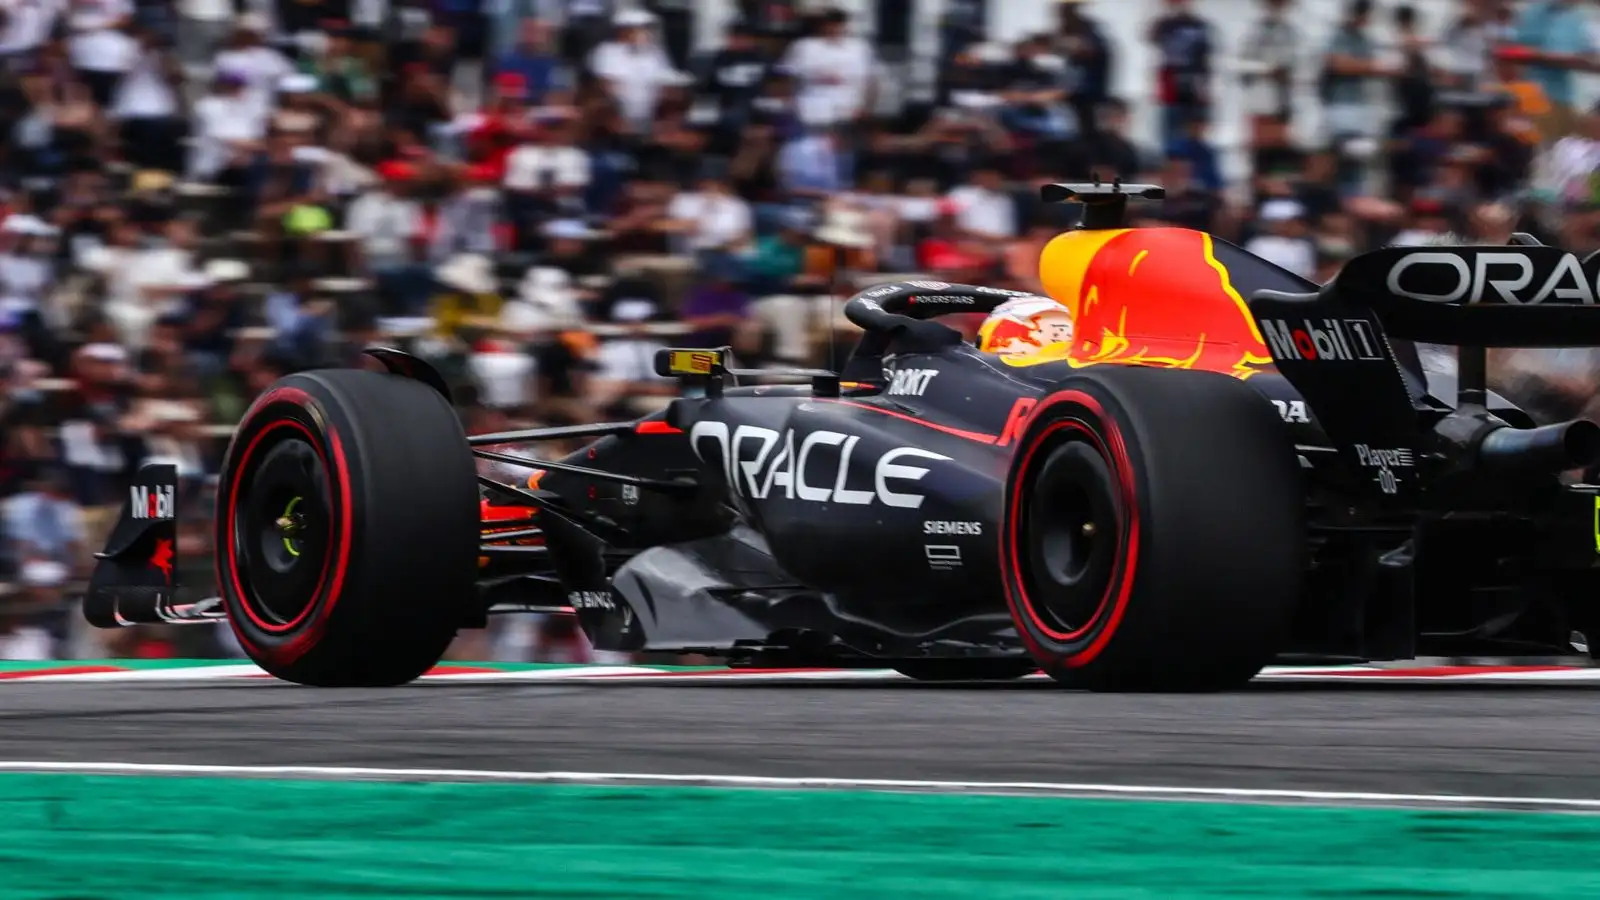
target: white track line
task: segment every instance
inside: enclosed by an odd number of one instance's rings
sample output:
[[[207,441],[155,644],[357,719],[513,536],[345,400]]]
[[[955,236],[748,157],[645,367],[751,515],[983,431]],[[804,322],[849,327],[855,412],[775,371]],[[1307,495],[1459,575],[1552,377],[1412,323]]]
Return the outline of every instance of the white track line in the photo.
[[[1001,782],[819,777],[798,778],[724,775],[685,775],[415,768],[391,768],[290,765],[266,766],[25,761],[0,761],[0,772],[135,775],[321,778],[350,780],[439,781],[611,785],[686,785],[732,787],[998,794],[1022,793],[1073,796],[1178,798],[1281,802],[1285,801],[1397,805],[1528,807],[1600,811],[1600,799],[1389,793],[1384,792],[1192,787],[1042,782]]]
[[[1265,682],[1315,682],[1327,684],[1343,684],[1369,682],[1388,684],[1455,683],[1525,683],[1529,682],[1576,683],[1600,683],[1600,667],[1574,667],[1565,669],[1545,669],[1529,671],[1517,671],[1453,672],[1441,675],[1403,674],[1387,674],[1381,669],[1331,671],[1301,670],[1270,672],[1265,671],[1255,680]]]
[[[262,670],[253,664],[246,664],[152,669],[134,669],[121,671],[56,674],[22,675],[0,680],[0,690],[7,683],[26,684],[70,682],[134,682],[157,681],[194,681],[245,678],[264,674]],[[64,662],[62,666],[70,666],[71,662]]]

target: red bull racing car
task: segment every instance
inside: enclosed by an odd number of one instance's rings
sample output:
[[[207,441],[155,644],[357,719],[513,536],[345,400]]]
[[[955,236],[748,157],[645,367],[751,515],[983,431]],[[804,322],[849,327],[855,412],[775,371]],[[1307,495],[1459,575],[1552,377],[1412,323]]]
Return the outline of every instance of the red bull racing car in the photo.
[[[1083,225],[1053,241],[1040,260],[1046,291],[1072,312],[1071,344],[1033,354],[987,353],[938,320],[944,314],[989,311],[1017,292],[920,280],[870,287],[843,308],[863,335],[841,371],[786,371],[787,384],[749,384],[726,350],[665,350],[655,364],[683,388],[664,412],[638,421],[465,436],[437,372],[397,350],[370,350],[386,371],[338,370],[291,374],[257,398],[238,427],[221,472],[215,518],[217,597],[189,596],[171,582],[177,492],[171,467],[146,466],[96,570],[84,609],[95,626],[227,620],[248,656],[278,678],[309,685],[394,685],[434,666],[458,630],[483,627],[490,613],[569,609],[599,649],[710,653],[737,665],[888,666],[921,680],[1006,679],[1041,669],[1065,684],[1099,690],[1217,690],[1243,685],[1276,656],[1366,660],[1491,651],[1571,652],[1596,625],[1600,488],[1569,475],[1600,462],[1600,426],[1583,420],[1544,425],[1486,388],[1485,346],[1600,345],[1597,263],[1523,240],[1510,246],[1388,249],[1361,256],[1320,289],[1213,236],[1177,228],[1124,228],[1129,197],[1160,197],[1154,186],[1046,185],[1044,199],[1084,203]],[[1455,373],[1422,366],[1412,340],[1459,346]],[[559,460],[537,461],[516,448],[579,437],[593,442]],[[526,469],[526,480],[483,476],[480,459]]]

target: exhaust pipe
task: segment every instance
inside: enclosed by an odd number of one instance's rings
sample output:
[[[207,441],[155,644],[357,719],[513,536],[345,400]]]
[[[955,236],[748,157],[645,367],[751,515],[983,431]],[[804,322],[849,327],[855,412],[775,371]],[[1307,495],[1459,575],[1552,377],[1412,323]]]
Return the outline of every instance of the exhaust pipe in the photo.
[[[1558,472],[1588,467],[1600,462],[1600,425],[1584,418],[1530,429],[1502,427],[1488,433],[1479,445],[1478,460],[1485,469]]]

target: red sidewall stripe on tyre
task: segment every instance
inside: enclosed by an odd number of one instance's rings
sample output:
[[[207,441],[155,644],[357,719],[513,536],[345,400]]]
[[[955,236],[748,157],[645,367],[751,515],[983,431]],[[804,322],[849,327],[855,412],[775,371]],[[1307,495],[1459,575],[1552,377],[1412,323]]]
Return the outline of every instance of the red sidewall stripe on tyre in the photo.
[[[1054,630],[1038,613],[1030,598],[1025,607],[1030,619],[1039,630],[1052,639],[1064,643],[1069,643],[1080,638],[1098,624],[1116,586],[1116,581],[1108,581],[1094,610],[1081,626],[1066,632]],[[1060,431],[1075,431],[1087,438],[1103,459],[1108,457],[1106,451],[1099,437],[1082,422],[1070,418],[1051,423],[1040,433],[1023,458],[1020,470],[1025,473],[1032,462],[1033,457],[1050,435]],[[1012,539],[1012,570],[1020,571],[1020,541]],[[1010,526],[1014,533],[1020,525],[1020,503],[1014,503],[1010,515],[1011,521]]]
[[[1002,580],[1013,614],[1024,616],[1033,627],[1053,640],[1068,643],[1082,636],[1105,618],[1106,622],[1098,635],[1084,648],[1063,655],[1043,648],[1026,627],[1017,630],[1033,651],[1057,658],[1068,667],[1081,667],[1093,661],[1103,651],[1117,631],[1131,595],[1140,545],[1139,514],[1131,461],[1121,431],[1096,398],[1079,390],[1065,390],[1052,395],[1035,407],[1031,420],[1060,403],[1074,403],[1088,409],[1096,418],[1105,439],[1084,423],[1073,418],[1050,424],[1025,447],[1008,500],[1007,527],[1003,532],[1006,545],[1001,547],[1001,558],[1008,571]],[[1020,511],[1029,467],[1033,456],[1042,448],[1048,436],[1062,430],[1075,430],[1087,436],[1107,463],[1116,480],[1127,523],[1126,533],[1117,567],[1120,578],[1108,585],[1093,615],[1081,627],[1065,633],[1049,626],[1036,610],[1021,579]]]
[[[327,435],[328,451],[305,424],[291,419],[281,419],[269,423],[249,441],[232,470],[233,478],[223,511],[224,540],[216,555],[218,579],[232,585],[240,609],[253,626],[270,635],[285,634],[300,626],[315,613],[316,617],[303,632],[279,646],[263,647],[229,617],[236,637],[264,654],[286,663],[293,662],[315,645],[340,597],[348,569],[353,522],[348,465],[339,438],[330,431]],[[270,623],[255,610],[249,595],[245,592],[234,563],[235,549],[234,523],[240,483],[239,477],[263,438],[275,430],[286,427],[300,431],[339,481],[338,546],[325,560],[311,603],[287,624]],[[261,396],[253,406],[253,412],[275,403],[289,403],[311,412],[314,400],[302,390],[281,386]],[[326,586],[326,602],[318,601]],[[251,416],[247,412],[245,428]]]
[[[300,432],[327,467],[328,461],[311,430],[297,420],[281,419],[269,423],[254,435],[241,455],[234,480],[229,490],[227,505],[228,515],[224,521],[226,544],[230,564],[228,570],[234,589],[240,598],[240,608],[253,625],[264,632],[275,635],[290,632],[305,621],[315,609],[315,602],[309,604],[288,622],[270,622],[255,608],[255,604],[245,592],[234,559],[236,537],[234,527],[242,474],[261,442],[276,431],[287,430]],[[313,600],[319,595],[326,584],[333,554],[324,556],[322,569],[312,592]],[[335,522],[329,521],[328,525],[330,545]]]

